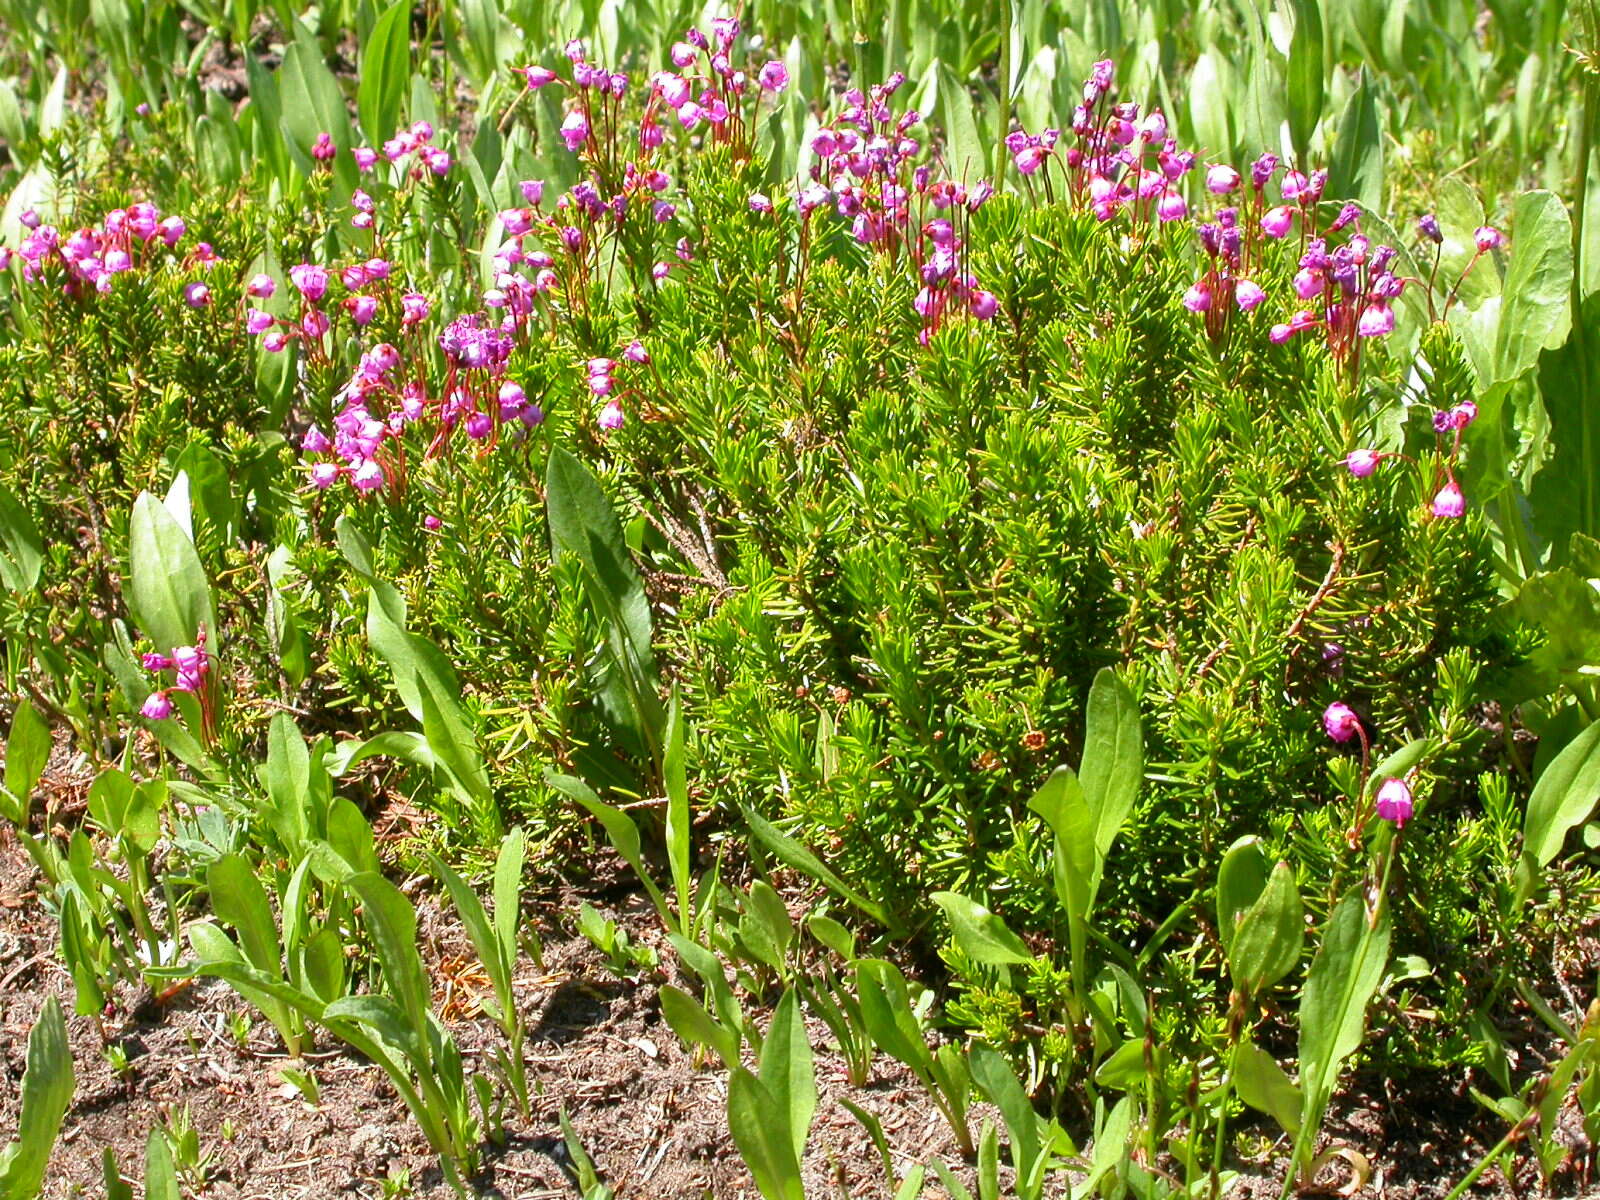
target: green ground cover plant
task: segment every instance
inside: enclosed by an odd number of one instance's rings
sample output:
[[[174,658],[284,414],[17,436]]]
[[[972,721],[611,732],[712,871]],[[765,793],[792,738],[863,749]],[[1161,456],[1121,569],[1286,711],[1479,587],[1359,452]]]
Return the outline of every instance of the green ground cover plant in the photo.
[[[767,1200],[807,1195],[819,1052],[838,1053],[851,1088],[900,1063],[960,1156],[897,1167],[877,1116],[841,1099],[881,1153],[887,1194],[1220,1196],[1241,1181],[1253,1137],[1281,1194],[1369,1180],[1374,1163],[1326,1125],[1354,1063],[1421,1089],[1462,1077],[1507,1130],[1451,1195],[1523,1157],[1547,1190],[1581,1186],[1600,1127],[1592,978],[1548,969],[1594,943],[1600,751],[1589,177],[1596,98],[1591,23],[1557,3],[1474,5],[853,4],[813,36],[796,5],[760,3],[741,13],[481,1],[458,5],[11,6],[0,78],[0,615],[7,728],[0,817],[35,869],[80,1018],[100,1022],[129,988],[225,981],[292,1057],[337,1043],[378,1065],[459,1192],[533,1114],[517,964],[543,956],[526,882],[583,884],[614,851],[660,930],[627,929],[585,901],[550,919],[575,926],[724,1084],[728,1137]],[[494,1046],[469,1053],[435,1000],[410,875],[439,889],[481,964]],[[36,1195],[72,1078],[51,1007],[30,1039],[19,1141],[0,1170],[0,1195]],[[205,1192],[199,1136],[173,1114],[146,1156],[159,1194]],[[69,750],[93,775],[81,810],[61,811],[45,768]],[[427,815],[400,846],[375,836],[375,815],[400,802]],[[610,1194],[579,1146],[581,1191]],[[235,72],[236,104],[205,72]]]

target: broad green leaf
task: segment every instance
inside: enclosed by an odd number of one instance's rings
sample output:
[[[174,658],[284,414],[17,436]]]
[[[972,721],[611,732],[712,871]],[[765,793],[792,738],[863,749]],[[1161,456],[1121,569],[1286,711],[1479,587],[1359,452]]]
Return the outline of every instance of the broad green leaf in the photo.
[[[1244,1041],[1236,1048],[1233,1059],[1235,1087],[1241,1099],[1248,1105],[1273,1117],[1292,1138],[1300,1129],[1303,1101],[1300,1091],[1282,1070],[1272,1056],[1249,1041]]]
[[[340,797],[333,801],[328,810],[328,845],[356,872],[379,873],[381,869],[375,850],[372,827],[353,802],[346,798]]]
[[[975,103],[973,95],[946,62],[937,66],[939,77],[939,114],[946,136],[944,149],[945,167],[949,178],[972,184],[987,174],[990,156],[974,115]]]
[[[293,719],[287,713],[277,713],[269,726],[267,759],[265,767],[266,786],[270,803],[269,820],[285,849],[293,855],[309,836],[322,836],[326,831],[313,829],[310,811],[310,758],[303,739]]]
[[[356,185],[356,168],[349,154],[353,141],[348,111],[339,83],[324,61],[317,39],[297,20],[292,43],[288,47],[276,76],[282,109],[281,121],[288,153],[303,174],[310,175],[319,167],[310,152],[320,133],[328,133],[338,152],[330,165],[346,198]]]
[[[729,985],[722,960],[716,953],[675,933],[669,933],[669,940],[681,961],[703,981],[718,1019],[726,1028],[734,1031],[743,1039],[758,1044],[760,1040],[759,1032],[747,1025],[738,1001]]]
[[[672,924],[670,911],[661,892],[644,865],[641,841],[637,826],[627,813],[601,800],[582,780],[547,770],[545,777],[547,783],[580,803],[601,822],[613,846],[633,870],[646,890],[665,922]]]
[[[1055,835],[1054,878],[1058,898],[1072,921],[1085,922],[1091,914],[1102,862],[1097,852],[1094,819],[1077,776],[1070,768],[1062,766],[1052,774],[1029,801],[1029,808],[1043,817]]]
[[[795,1161],[801,1161],[817,1102],[812,1050],[806,1032],[797,991],[791,988],[780,998],[761,1049],[758,1078],[778,1103],[770,1118],[787,1132]]]
[[[178,1182],[176,1166],[171,1148],[160,1127],[151,1130],[146,1142],[145,1167],[145,1200],[181,1200],[181,1193]]]
[[[44,550],[42,536],[32,515],[25,505],[5,485],[0,485],[0,585],[15,593],[30,592],[36,585],[40,575]]]
[[[806,919],[807,929],[817,941],[847,962],[853,961],[855,957],[855,935],[838,921],[821,914],[814,914]]]
[[[104,1200],[134,1200],[132,1186],[122,1178],[117,1165],[115,1151],[108,1146],[103,1148],[102,1161],[102,1184],[105,1194]]]
[[[77,1016],[97,1015],[103,1008],[105,999],[96,957],[97,947],[88,906],[78,884],[65,884],[62,891],[60,924],[61,954],[74,983],[74,1011]]]
[[[1287,116],[1293,147],[1301,162],[1308,161],[1311,138],[1322,115],[1324,104],[1324,39],[1320,0],[1293,0],[1294,28],[1288,57],[1287,88]]]
[[[499,818],[489,783],[486,768],[479,752],[476,739],[454,695],[440,693],[432,679],[425,675],[420,678],[419,696],[423,711],[422,723],[424,736],[438,761],[445,769],[462,799],[498,837]]]
[[[1093,820],[1095,854],[1104,860],[1138,796],[1144,770],[1143,735],[1137,702],[1129,688],[1109,667],[1098,672],[1089,695],[1085,744],[1079,775],[1083,796]]]
[[[1589,725],[1560,752],[1538,777],[1529,798],[1524,829],[1524,850],[1538,867],[1545,867],[1558,855],[1569,832],[1589,819],[1600,796],[1600,721]]]
[[[1141,1038],[1133,1038],[1124,1042],[1101,1062],[1094,1074],[1094,1081],[1102,1086],[1122,1091],[1130,1091],[1142,1085],[1149,1075],[1145,1041]]]
[[[987,965],[1000,966],[1030,963],[1033,958],[1022,941],[1008,928],[1002,918],[977,902],[953,892],[943,891],[933,893],[930,898],[946,913],[957,946],[973,961]]]
[[[1010,1135],[1011,1160],[1019,1180],[1027,1179],[1043,1148],[1039,1133],[1039,1116],[1011,1067],[996,1051],[985,1045],[974,1046],[970,1054],[970,1068],[973,1079],[1000,1111]]]
[[[362,130],[369,145],[376,147],[391,137],[396,130],[410,77],[410,33],[411,5],[404,0],[398,0],[380,16],[363,48],[361,59],[361,76],[357,94],[357,106]]]
[[[1569,326],[1572,268],[1572,226],[1563,200],[1547,190],[1521,193],[1512,206],[1510,257],[1501,291],[1503,299],[1495,332],[1492,375],[1479,381],[1486,388],[1497,382],[1518,378],[1534,366],[1543,350],[1559,346]]]
[[[1366,791],[1370,799],[1388,778],[1402,778],[1411,772],[1432,750],[1432,739],[1420,738],[1413,740],[1379,761],[1369,774]]]
[[[25,829],[31,796],[39,781],[47,764],[52,745],[50,727],[26,697],[18,701],[5,749],[4,786],[15,802],[15,811],[7,815],[14,824]]]
[[[667,718],[665,747],[662,770],[667,802],[665,826],[668,858],[677,901],[680,932],[690,937],[694,910],[691,883],[692,853],[692,824],[685,764],[684,725],[679,688],[674,684]]]
[[[1272,865],[1263,849],[1259,838],[1251,836],[1238,839],[1224,856],[1217,878],[1217,931],[1225,953],[1229,952],[1239,920],[1243,914],[1260,896],[1271,873]]]
[[[443,695],[453,704],[460,693],[460,686],[449,660],[432,641],[407,629],[407,605],[397,589],[385,581],[373,580],[369,590],[366,632],[373,649],[392,670],[397,691],[410,714],[421,723],[424,716],[422,693],[424,684],[432,685],[436,702]]]
[[[1383,191],[1383,143],[1374,85],[1370,76],[1363,71],[1361,80],[1347,103],[1338,123],[1336,137],[1331,150],[1326,196],[1333,200],[1356,200],[1364,207],[1381,212]]]
[[[1246,995],[1258,997],[1297,965],[1303,940],[1303,909],[1292,869],[1285,862],[1279,862],[1257,900],[1241,916],[1229,949],[1229,963],[1236,988]]]
[[[781,1111],[781,1102],[760,1079],[742,1067],[735,1067],[728,1081],[727,1110],[729,1129],[765,1200],[804,1200],[804,1189],[800,1169],[784,1124],[772,1119],[775,1112]]]
[[[339,936],[333,928],[321,928],[306,939],[301,952],[302,976],[303,983],[312,995],[324,1004],[331,1003],[345,994],[347,975],[344,948]]]
[[[342,555],[354,570],[370,583],[376,579],[370,539],[347,514],[342,514],[335,523],[335,539]]]
[[[415,912],[409,900],[391,882],[368,870],[352,875],[347,885],[361,900],[366,927],[372,935],[384,975],[384,991],[397,1001],[412,1030],[420,1037],[420,1031],[426,1028],[429,999],[427,976],[418,951]]]
[[[747,806],[740,807],[749,830],[760,843],[786,865],[822,883],[885,927],[892,935],[902,928],[888,911],[847,884],[801,843],[788,835]]]
[[[771,945],[777,961],[772,965],[781,972],[783,960],[794,940],[794,927],[785,902],[771,885],[757,878],[750,885],[746,910],[746,921],[761,926],[762,935]]]
[[[516,959],[506,960],[500,940],[493,929],[483,904],[471,887],[457,872],[431,851],[424,856],[431,872],[444,883],[454,905],[495,992],[503,1016],[510,1017],[505,1003],[511,996],[511,973]]]
[[[978,1146],[976,1171],[979,1188],[979,1200],[1000,1200],[998,1131],[993,1121],[986,1118],[983,1123]]]
[[[28,1038],[25,1072],[21,1084],[18,1140],[0,1152],[0,1197],[4,1200],[31,1200],[39,1194],[48,1162],[73,1095],[76,1082],[64,1015],[58,1000],[52,995],[45,1002]]]
[[[495,934],[502,956],[507,963],[514,965],[517,955],[517,934],[521,920],[522,877],[526,856],[526,833],[520,825],[509,834],[497,855],[493,879],[494,912],[493,917]]]
[[[933,1061],[920,1024],[911,1006],[906,980],[896,965],[880,959],[865,959],[856,964],[856,977],[862,1013],[868,1033],[874,1044],[912,1069],[921,1079],[931,1078]]]
[[[1323,1108],[1336,1083],[1341,1063],[1360,1046],[1365,1027],[1366,1007],[1381,981],[1388,956],[1390,927],[1387,903],[1380,908],[1375,925],[1370,924],[1361,884],[1355,885],[1345,894],[1325,924],[1322,944],[1309,969],[1300,1004],[1300,1084],[1305,1098],[1304,1127],[1319,1127]]]
[[[196,645],[199,632],[203,629],[214,644],[217,633],[209,584],[193,543],[160,500],[146,491],[136,499],[129,529],[130,576],[127,597],[136,621],[161,653],[168,653],[175,647]]]
[[[663,1018],[683,1042],[691,1046],[702,1046],[714,1052],[730,1070],[738,1065],[741,1039],[737,1031],[731,1030],[716,1020],[701,1004],[673,985],[663,985],[659,991],[658,998]]]
[[[1227,155],[1234,145],[1232,101],[1241,94],[1235,72],[1226,55],[1220,48],[1213,46],[1203,51],[1195,63],[1187,90],[1190,119],[1199,150],[1208,155]]]
[[[585,590],[605,628],[611,677],[605,683],[621,689],[628,711],[612,712],[613,719],[624,722],[658,758],[664,738],[665,713],[657,693],[656,671],[651,642],[651,617],[642,579],[628,550],[622,528],[603,489],[586,467],[571,454],[557,446],[551,450],[546,473],[546,498],[553,557],[558,561],[570,557],[578,561]]]
[[[204,444],[196,443],[189,446],[177,459],[175,467],[179,475],[186,480],[192,514],[198,515],[215,534],[224,540],[231,540],[238,521],[239,506],[233,495],[233,481],[228,470],[214,451]]]

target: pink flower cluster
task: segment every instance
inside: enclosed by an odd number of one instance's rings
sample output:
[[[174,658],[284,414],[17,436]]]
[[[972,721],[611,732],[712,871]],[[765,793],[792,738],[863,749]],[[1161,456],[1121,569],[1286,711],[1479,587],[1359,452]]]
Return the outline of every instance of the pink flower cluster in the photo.
[[[291,340],[299,340],[312,353],[319,356],[332,324],[327,301],[335,281],[344,294],[337,305],[360,328],[371,324],[379,315],[385,299],[398,306],[401,328],[413,327],[429,317],[430,303],[420,293],[406,292],[394,297],[395,289],[389,283],[394,269],[388,260],[376,256],[334,271],[320,265],[302,262],[288,269],[289,281],[301,299],[298,315],[291,320],[277,317],[262,308],[247,308],[243,320],[247,332],[263,338],[263,348],[274,353],[282,351]],[[246,284],[246,296],[265,301],[276,294],[278,283],[272,276],[260,272]]]
[[[1195,153],[1179,149],[1159,108],[1144,114],[1136,103],[1111,101],[1115,86],[1114,66],[1108,59],[1095,63],[1082,89],[1082,101],[1073,111],[1067,140],[1058,128],[1031,135],[1021,130],[1011,132],[1004,141],[1015,168],[1026,178],[1036,177],[1049,194],[1054,190],[1048,166],[1057,163],[1072,201],[1087,204],[1097,218],[1107,222],[1120,213],[1168,223],[1186,218],[1190,209],[1179,184],[1195,165]]]
[[[922,161],[923,143],[912,133],[922,122],[915,109],[896,114],[890,102],[905,80],[898,72],[882,85],[845,91],[843,110],[812,137],[811,183],[798,191],[794,207],[804,220],[830,205],[838,217],[849,222],[852,237],[892,261],[904,254],[917,273],[920,287],[912,305],[924,323],[919,337],[924,345],[951,314],[963,312],[983,321],[995,316],[999,301],[965,267],[965,231],[968,218],[994,194],[987,179],[968,184],[936,177],[932,165]],[[771,200],[758,193],[750,198],[751,211],[761,216],[772,211]]]
[[[1414,804],[1412,791],[1404,778],[1388,777],[1379,788],[1375,798],[1375,811],[1380,818],[1394,823],[1398,830],[1413,816]],[[1325,710],[1323,716],[1324,729],[1331,740],[1343,744],[1358,739],[1362,748],[1364,774],[1370,748],[1365,730],[1359,717],[1350,706],[1342,702],[1333,702]]]
[[[158,674],[170,671],[176,672],[172,686],[152,692],[141,707],[141,715],[152,720],[164,720],[171,716],[174,709],[171,693],[176,692],[203,694],[204,685],[210,670],[209,656],[205,648],[206,636],[203,628],[198,633],[195,645],[174,648],[170,656],[157,653],[143,654],[142,663],[145,670]]]
[[[0,270],[7,269],[16,258],[21,260],[23,278],[29,282],[58,281],[64,293],[77,299],[92,293],[109,294],[118,275],[152,265],[164,251],[176,248],[188,230],[182,217],[171,215],[163,217],[155,205],[142,202],[107,212],[98,224],[64,235],[54,226],[45,223],[32,209],[21,214],[21,222],[28,231],[15,251],[0,247]],[[209,244],[200,242],[184,261],[185,268],[205,268],[219,260]],[[196,280],[184,288],[185,301],[192,307],[204,307],[210,303],[210,287]]]
[[[405,166],[415,179],[446,176],[454,163],[451,154],[442,147],[433,144],[434,129],[430,122],[419,120],[384,143],[381,152],[364,146],[352,148],[351,154],[362,174],[373,171],[380,160]],[[321,164],[328,164],[337,156],[338,150],[330,134],[322,131],[315,140],[311,152],[312,158]]]
[[[651,366],[652,359],[640,340],[634,339],[621,352],[620,360],[603,357],[590,358],[586,363],[587,386],[594,396],[606,401],[597,417],[598,428],[606,432],[612,432],[624,426],[626,416],[620,400],[633,389],[626,388],[621,392],[616,391],[616,375],[625,363],[634,366]]]
[[[616,189],[608,198],[592,178],[581,180],[557,199],[548,213],[543,209],[544,183],[535,179],[519,184],[526,206],[500,211],[499,219],[509,238],[495,256],[495,284],[483,299],[491,307],[508,309],[520,322],[534,311],[536,297],[559,289],[564,276],[556,271],[551,249],[570,260],[565,276],[583,281],[591,259],[605,237],[619,229],[632,211],[648,211],[652,226],[664,226],[675,219],[678,205],[661,197],[674,185],[670,175],[661,170],[631,162],[626,163]]]
[[[1477,418],[1478,406],[1470,399],[1450,408],[1435,411],[1432,422],[1439,445],[1442,462],[1434,484],[1435,491],[1428,508],[1432,517],[1446,519],[1460,518],[1465,513],[1465,496],[1455,476],[1454,466],[1459,456],[1462,434]],[[1345,455],[1344,464],[1353,476],[1364,479],[1372,475],[1383,458],[1404,456],[1396,454],[1387,454],[1368,448],[1358,448]]]
[[[733,61],[733,50],[742,28],[736,18],[713,19],[711,37],[692,27],[668,54],[676,70],[659,70],[649,78],[650,96],[639,132],[639,149],[649,151],[664,143],[663,111],[670,109],[679,127],[687,132],[706,127],[716,143],[731,142],[748,152],[750,122],[745,111],[746,98],[756,102],[763,93],[774,95],[788,88],[788,71],[782,62],[770,59],[753,74]],[[556,84],[570,87],[574,101],[558,132],[572,153],[591,146],[596,129],[615,130],[619,105],[629,88],[629,76],[589,62],[585,43],[573,38],[563,50],[572,67],[570,84],[553,69],[538,65],[520,68],[530,91]],[[599,147],[603,158],[612,147]]]
[[[769,60],[755,72],[754,87],[747,71],[736,66],[732,60],[732,51],[741,31],[739,20],[732,18],[713,19],[710,39],[695,27],[688,30],[683,39],[673,45],[668,55],[677,71],[661,70],[651,76],[652,97],[671,110],[682,130],[693,131],[703,123],[710,129],[714,142],[738,139],[746,126],[744,105],[746,95],[779,94],[789,86],[788,70],[780,60]],[[648,116],[641,137],[650,138],[651,120]]]
[[[367,493],[382,488],[389,479],[379,452],[387,440],[399,437],[408,424],[423,417],[426,396],[421,381],[395,381],[402,360],[398,348],[382,342],[364,353],[350,379],[334,397],[339,409],[334,417],[332,438],[314,424],[302,438],[302,450],[310,456],[328,456],[310,466],[310,482],[321,491],[345,477],[356,490]]]
[[[928,249],[922,256],[920,274],[923,285],[913,301],[913,307],[925,324],[919,334],[920,343],[926,345],[951,310],[965,311],[978,320],[991,320],[999,309],[999,302],[994,293],[978,287],[975,277],[962,268],[963,243],[951,221],[943,216],[924,223],[922,234]]]

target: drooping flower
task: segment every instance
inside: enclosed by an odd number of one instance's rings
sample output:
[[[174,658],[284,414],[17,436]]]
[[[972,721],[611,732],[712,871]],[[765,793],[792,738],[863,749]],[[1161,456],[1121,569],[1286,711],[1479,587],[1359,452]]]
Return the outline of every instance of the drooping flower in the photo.
[[[315,304],[325,295],[329,279],[327,270],[320,266],[302,263],[290,268],[289,273],[291,281],[309,303]]]
[[[1164,224],[1184,219],[1189,211],[1187,201],[1181,193],[1171,187],[1164,189],[1156,205],[1157,218]]]
[[[1486,253],[1494,249],[1504,246],[1506,242],[1505,236],[1494,227],[1485,225],[1476,229],[1474,233],[1474,242],[1479,253]]]
[[[405,293],[401,298],[402,316],[402,325],[409,326],[417,324],[426,319],[429,314],[430,308],[428,300],[421,293]]]
[[[1350,452],[1345,459],[1345,464],[1353,476],[1360,478],[1366,478],[1373,474],[1381,456],[1376,451],[1366,448],[1359,448]]]
[[[1334,741],[1341,744],[1347,743],[1358,736],[1361,730],[1360,720],[1354,710],[1342,702],[1333,702],[1324,710],[1323,722],[1326,733]]]
[[[1385,336],[1393,331],[1395,324],[1395,316],[1392,308],[1386,302],[1374,301],[1366,306],[1359,319],[1357,329],[1359,336],[1366,337],[1376,337]]]
[[[1413,795],[1408,785],[1403,779],[1391,777],[1386,779],[1379,789],[1376,796],[1376,810],[1379,817],[1393,822],[1397,829],[1402,828],[1407,820],[1413,815],[1414,807]]]
[[[573,112],[568,115],[560,128],[560,135],[569,150],[575,152],[588,140],[590,133],[590,124],[582,112]]]
[[[608,431],[615,431],[623,426],[625,419],[623,410],[619,402],[611,399],[604,407],[597,418],[600,429]]]
[[[202,282],[191,282],[183,288],[184,299],[187,306],[197,309],[207,307],[211,304],[211,291],[208,285]]]
[[[1420,235],[1436,245],[1443,242],[1443,234],[1435,214],[1425,214],[1418,218],[1417,224]]]
[[[1286,205],[1282,205],[1269,210],[1262,216],[1261,227],[1268,236],[1275,239],[1282,239],[1292,230],[1294,215],[1296,210]]]
[[[265,299],[270,298],[276,291],[276,282],[273,277],[264,273],[258,273],[252,277],[246,288],[246,294],[254,298]]]
[[[1465,513],[1465,496],[1457,481],[1452,476],[1436,494],[1431,503],[1430,510],[1435,518],[1451,519],[1460,518]]]
[[[1258,283],[1248,279],[1242,279],[1237,281],[1235,285],[1234,296],[1236,302],[1241,311],[1248,312],[1252,310],[1265,300],[1265,293]]]
[[[1237,170],[1231,166],[1224,164],[1213,164],[1206,172],[1205,185],[1208,191],[1220,195],[1231,193],[1240,186],[1241,178]]]
[[[783,91],[789,85],[789,74],[784,64],[777,60],[769,60],[758,72],[757,79],[762,88],[775,93]]]
[[[141,715],[148,719],[155,720],[164,720],[170,717],[174,709],[171,699],[165,690],[158,690],[150,694],[141,707]]]

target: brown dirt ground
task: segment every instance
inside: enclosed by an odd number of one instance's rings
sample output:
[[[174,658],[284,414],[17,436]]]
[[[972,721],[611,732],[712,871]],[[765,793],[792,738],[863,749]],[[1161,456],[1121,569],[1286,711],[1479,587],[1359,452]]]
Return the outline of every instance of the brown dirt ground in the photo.
[[[120,1079],[105,1058],[94,1018],[69,1019],[78,1090],[46,1182],[45,1199],[102,1195],[100,1155],[111,1146],[126,1177],[140,1174],[144,1139],[169,1114],[186,1109],[211,1160],[203,1195],[214,1200],[298,1200],[328,1196],[382,1197],[381,1179],[405,1171],[417,1198],[450,1197],[425,1142],[378,1068],[333,1045],[320,1045],[305,1063],[320,1084],[320,1105],[310,1106],[277,1073],[290,1064],[268,1023],[256,1016],[243,1046],[230,1033],[231,1018],[249,1007],[224,984],[200,981],[161,1005],[148,993],[119,995],[119,1010],[104,1021],[107,1037],[127,1051],[128,1073]],[[518,1198],[576,1195],[558,1123],[558,1108],[565,1105],[585,1151],[620,1197],[755,1197],[755,1188],[726,1131],[724,1073],[697,1066],[660,1017],[653,982],[618,979],[586,939],[549,932],[543,972],[525,958],[518,988],[530,1030],[527,1053],[534,1112],[527,1125],[511,1114],[506,1146],[490,1148],[477,1194]],[[819,1050],[816,1065],[821,1098],[806,1159],[808,1195],[884,1195],[880,1162],[858,1123],[836,1101],[841,1091],[880,1116],[902,1168],[935,1155],[959,1164],[952,1137],[903,1069],[880,1057],[866,1092],[848,1094],[840,1057]],[[0,1131],[14,1129],[27,1035],[47,995],[55,994],[71,1012],[72,985],[56,952],[56,926],[33,892],[39,880],[15,843],[0,846]],[[498,1028],[473,1012],[470,944],[459,925],[426,895],[418,897],[419,939],[437,986],[436,1001],[471,1064],[487,1070]],[[634,899],[621,907],[599,906],[671,961],[651,913]],[[826,1030],[812,1028],[814,1045],[825,1044]]]
[[[423,1139],[378,1068],[333,1044],[319,1044],[304,1064],[320,1085],[320,1103],[312,1107],[278,1073],[289,1064],[271,1028],[224,984],[200,981],[165,1000],[127,989],[104,1020],[105,1037],[127,1053],[127,1073],[120,1078],[103,1053],[101,1027],[89,1016],[68,1021],[77,1077],[76,1095],[46,1181],[45,1200],[101,1196],[102,1150],[112,1147],[126,1176],[142,1174],[143,1144],[151,1129],[185,1108],[210,1159],[204,1185],[185,1194],[219,1200],[314,1200],[321,1197],[385,1197],[383,1180],[406,1174],[418,1200],[451,1196]],[[685,987],[651,909],[613,873],[583,895],[667,963],[656,978],[618,979],[588,941],[553,923],[552,913],[575,913],[579,895],[569,890],[536,916],[545,939],[544,968],[524,958],[517,988],[530,1032],[526,1053],[534,1102],[529,1122],[510,1114],[505,1144],[489,1148],[476,1194],[526,1200],[578,1195],[557,1119],[565,1106],[583,1147],[620,1198],[755,1198],[755,1187],[726,1130],[724,1073],[695,1063],[660,1017],[655,984],[669,980]],[[1329,1114],[1328,1137],[1366,1156],[1373,1172],[1357,1194],[1390,1200],[1439,1200],[1506,1129],[1468,1095],[1466,1075],[1404,1093],[1385,1080],[1358,1072]],[[974,1183],[942,1121],[906,1070],[879,1054],[867,1089],[851,1091],[838,1054],[819,1048],[816,1061],[821,1097],[804,1164],[808,1196],[889,1197],[878,1156],[860,1126],[838,1101],[842,1094],[880,1115],[899,1171],[937,1157]],[[37,894],[38,877],[15,840],[0,832],[0,1141],[14,1130],[27,1035],[47,995],[55,994],[71,1012],[71,983],[58,955],[56,924]],[[499,1035],[472,1000],[487,984],[474,974],[471,946],[458,922],[422,889],[407,885],[418,908],[420,945],[436,986],[435,1000],[472,1067],[487,1070]],[[1287,1148],[1266,1123],[1245,1121],[1239,1145],[1259,1147],[1257,1158],[1240,1163],[1236,1198],[1271,1200],[1279,1191]],[[1595,1154],[1570,1111],[1562,1134],[1576,1152],[1553,1192],[1565,1196],[1595,1194]],[[1469,1194],[1481,1200],[1539,1195],[1537,1173],[1524,1153],[1511,1181],[1492,1168]],[[76,787],[61,779],[53,808],[58,817],[80,806]],[[1330,1193],[1352,1178],[1341,1162],[1318,1179]],[[251,1011],[249,1034],[240,1045],[231,1032],[233,1017]],[[813,1046],[828,1045],[826,1029],[812,1025]],[[931,1175],[924,1196],[944,1197]]]

